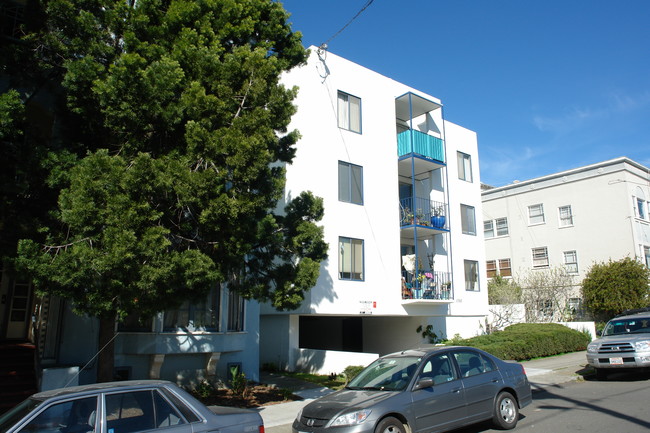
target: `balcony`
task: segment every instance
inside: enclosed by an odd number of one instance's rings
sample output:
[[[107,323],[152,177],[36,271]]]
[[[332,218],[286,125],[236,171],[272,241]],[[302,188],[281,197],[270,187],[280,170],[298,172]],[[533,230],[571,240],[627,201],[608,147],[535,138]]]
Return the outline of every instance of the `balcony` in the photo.
[[[412,155],[417,156],[444,164],[445,163],[444,154],[444,149],[443,140],[439,138],[416,130],[411,129],[397,134],[398,148],[398,158]]]
[[[407,239],[414,239],[416,228],[418,231],[418,237],[422,238],[435,235],[436,234],[448,232],[447,207],[445,203],[433,201],[426,198],[416,197],[415,198],[409,197],[400,200],[400,225],[402,238]]]
[[[454,296],[451,275],[449,272],[437,272],[420,270],[419,277],[412,273],[404,271],[402,273],[402,299],[411,303],[422,301],[430,301],[453,302]]]

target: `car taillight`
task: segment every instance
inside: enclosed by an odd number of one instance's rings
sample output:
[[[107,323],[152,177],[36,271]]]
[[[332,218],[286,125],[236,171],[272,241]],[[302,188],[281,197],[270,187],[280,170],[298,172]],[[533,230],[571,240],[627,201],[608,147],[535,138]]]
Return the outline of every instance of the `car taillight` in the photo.
[[[526,374],[525,367],[521,364],[518,365],[520,365],[522,369],[522,372],[525,376]]]
[[[258,433],[265,433],[265,429],[263,424],[261,425],[260,425],[258,429]]]

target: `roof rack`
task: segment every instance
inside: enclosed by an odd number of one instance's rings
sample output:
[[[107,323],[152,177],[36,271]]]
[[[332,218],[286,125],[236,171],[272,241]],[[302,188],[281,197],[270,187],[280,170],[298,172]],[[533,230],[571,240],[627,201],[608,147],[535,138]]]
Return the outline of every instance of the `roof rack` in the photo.
[[[645,307],[633,309],[626,310],[619,314],[614,317],[619,317],[623,316],[636,314],[646,312],[650,312],[650,305],[649,307]]]

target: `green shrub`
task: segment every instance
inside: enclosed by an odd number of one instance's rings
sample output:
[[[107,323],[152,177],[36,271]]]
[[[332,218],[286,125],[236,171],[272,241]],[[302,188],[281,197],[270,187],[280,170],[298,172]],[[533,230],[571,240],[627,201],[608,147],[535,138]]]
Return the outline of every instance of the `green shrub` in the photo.
[[[342,374],[344,375],[346,382],[348,382],[351,380],[361,372],[365,367],[363,366],[347,366],[344,370]]]
[[[454,344],[459,345],[464,345],[479,348],[502,359],[522,361],[529,359],[549,356],[576,351],[585,350],[590,338],[586,333],[571,329],[563,325],[547,323],[543,324],[536,324],[524,323],[509,326],[502,331],[497,331],[489,335],[483,335],[463,340],[455,339]]]

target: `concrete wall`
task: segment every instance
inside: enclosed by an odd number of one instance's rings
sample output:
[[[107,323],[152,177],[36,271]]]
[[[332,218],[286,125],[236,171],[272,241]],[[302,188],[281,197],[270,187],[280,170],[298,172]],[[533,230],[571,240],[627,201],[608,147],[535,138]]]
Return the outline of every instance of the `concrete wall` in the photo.
[[[299,354],[296,365],[296,370],[310,373],[327,375],[332,374],[341,374],[347,366],[366,366],[378,358],[378,354],[369,353],[347,352],[325,350],[303,349],[299,349]]]

